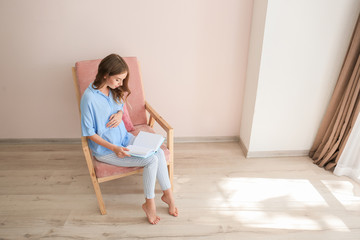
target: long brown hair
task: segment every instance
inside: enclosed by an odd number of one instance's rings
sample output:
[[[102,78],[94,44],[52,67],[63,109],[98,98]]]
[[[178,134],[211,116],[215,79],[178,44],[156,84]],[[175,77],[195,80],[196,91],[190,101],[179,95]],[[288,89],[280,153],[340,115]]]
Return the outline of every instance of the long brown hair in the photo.
[[[116,54],[110,54],[101,61],[98,68],[98,72],[94,81],[92,85],[94,89],[99,89],[104,86],[106,81],[105,76],[111,76],[127,72],[127,76],[123,81],[123,85],[117,88],[113,89],[109,88],[112,94],[115,101],[121,103],[121,99],[125,103],[127,98],[131,93],[131,92],[128,86],[129,76],[130,75],[128,66],[126,62],[125,62],[123,58]],[[126,98],[125,96],[126,93]]]

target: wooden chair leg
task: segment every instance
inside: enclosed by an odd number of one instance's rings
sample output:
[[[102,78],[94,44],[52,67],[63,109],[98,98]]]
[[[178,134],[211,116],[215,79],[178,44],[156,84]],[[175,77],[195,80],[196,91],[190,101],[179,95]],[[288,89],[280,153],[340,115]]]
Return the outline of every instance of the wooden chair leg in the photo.
[[[173,182],[174,166],[172,161],[168,166],[168,170],[169,176],[170,181],[172,190],[174,190]]]
[[[105,206],[101,192],[99,184],[96,179],[95,177],[91,177],[92,179],[92,181],[95,192],[97,199],[101,214],[104,215],[107,213],[105,207]]]

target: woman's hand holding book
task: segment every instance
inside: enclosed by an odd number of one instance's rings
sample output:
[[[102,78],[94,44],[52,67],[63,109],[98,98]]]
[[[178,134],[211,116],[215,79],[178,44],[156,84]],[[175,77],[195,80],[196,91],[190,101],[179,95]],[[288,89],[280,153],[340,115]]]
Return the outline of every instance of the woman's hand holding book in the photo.
[[[119,158],[129,157],[131,156],[127,153],[129,150],[129,149],[124,147],[116,146],[113,150],[114,152]]]

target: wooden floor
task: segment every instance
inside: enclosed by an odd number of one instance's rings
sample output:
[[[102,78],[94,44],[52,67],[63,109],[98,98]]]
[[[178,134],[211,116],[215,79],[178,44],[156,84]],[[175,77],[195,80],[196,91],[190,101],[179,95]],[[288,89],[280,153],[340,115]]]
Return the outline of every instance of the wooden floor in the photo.
[[[101,184],[108,215],[101,216],[80,146],[75,144],[0,145],[0,239],[167,239],[280,239],[284,240],[301,239],[360,239],[360,186],[346,177],[337,177],[313,164],[308,157],[245,159],[238,143],[175,143],[175,177],[174,181],[175,195],[180,214],[178,218],[169,216],[165,205],[159,199],[161,193],[158,186],[156,199],[161,222],[155,226],[148,224],[141,207],[143,201],[142,178],[140,174]]]

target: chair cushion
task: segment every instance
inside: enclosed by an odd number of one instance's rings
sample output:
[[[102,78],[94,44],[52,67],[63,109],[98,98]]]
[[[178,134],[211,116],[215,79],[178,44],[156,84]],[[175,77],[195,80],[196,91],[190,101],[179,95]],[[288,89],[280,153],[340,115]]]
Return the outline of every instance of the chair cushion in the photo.
[[[93,161],[93,163],[96,175],[99,178],[116,175],[128,173],[141,168],[143,167],[121,167],[108,164],[98,161],[94,156]],[[140,125],[134,126],[135,131],[134,129],[131,133],[136,136],[141,131],[151,132],[154,133],[154,130],[150,127],[148,125],[144,124],[145,125]],[[169,163],[170,159],[170,152],[167,148],[165,144],[164,143],[161,147],[161,148],[164,152],[167,163]]]
[[[124,123],[125,127],[128,132],[134,131],[135,129],[129,115],[128,110],[126,104],[124,104],[122,119]]]
[[[130,74],[129,84],[129,88],[131,91],[131,93],[127,99],[128,105],[128,109],[131,120],[134,125],[142,125],[147,123],[147,119],[145,107],[145,99],[143,85],[140,73],[139,65],[136,57],[124,57],[124,59],[128,65]]]

